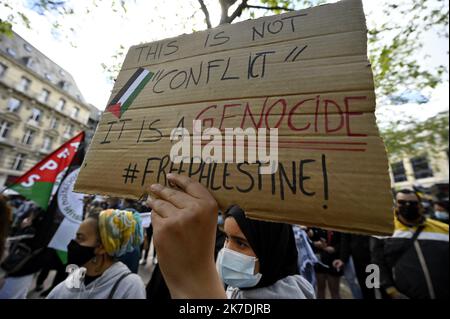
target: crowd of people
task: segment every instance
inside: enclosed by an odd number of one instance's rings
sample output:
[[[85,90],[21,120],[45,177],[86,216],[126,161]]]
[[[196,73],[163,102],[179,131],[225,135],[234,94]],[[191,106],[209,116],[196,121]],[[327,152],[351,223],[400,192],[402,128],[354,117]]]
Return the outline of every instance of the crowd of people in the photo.
[[[0,298],[26,298],[29,290],[42,291],[40,296],[52,299],[147,299],[152,302],[173,298],[288,299],[341,298],[341,287],[344,279],[354,298],[362,299],[389,298],[435,299],[448,298],[449,249],[448,202],[441,201],[434,203],[434,211],[427,213],[421,202],[420,195],[411,190],[400,190],[395,195],[394,219],[395,229],[393,235],[385,237],[351,234],[311,227],[249,219],[242,208],[234,205],[220,212],[215,200],[206,188],[185,176],[169,174],[168,179],[173,188],[156,184],[149,187],[150,198],[144,202],[110,197],[86,196],[84,202],[84,217],[75,236],[67,246],[67,263],[63,263],[56,250],[47,247],[55,222],[50,214],[20,196],[0,197]],[[156,254],[151,279],[146,284],[138,274],[139,264],[146,264],[152,240]],[[369,265],[377,265],[379,272],[378,285],[371,285],[367,282]],[[43,283],[51,270],[57,270],[51,287],[43,292]],[[144,226],[142,217],[151,211],[151,223]]]

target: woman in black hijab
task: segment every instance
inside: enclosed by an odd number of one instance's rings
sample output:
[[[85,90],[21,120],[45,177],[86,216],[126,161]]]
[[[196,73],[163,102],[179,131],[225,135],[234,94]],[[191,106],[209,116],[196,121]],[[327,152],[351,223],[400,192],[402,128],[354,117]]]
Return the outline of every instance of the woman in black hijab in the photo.
[[[226,236],[226,242],[217,259],[217,269],[222,280],[228,286],[227,291],[228,298],[236,299],[277,298],[308,299],[314,298],[314,289],[306,280],[299,275],[297,261],[297,251],[292,227],[288,224],[268,222],[248,219],[242,209],[238,206],[231,206],[225,213],[225,223],[224,228]]]

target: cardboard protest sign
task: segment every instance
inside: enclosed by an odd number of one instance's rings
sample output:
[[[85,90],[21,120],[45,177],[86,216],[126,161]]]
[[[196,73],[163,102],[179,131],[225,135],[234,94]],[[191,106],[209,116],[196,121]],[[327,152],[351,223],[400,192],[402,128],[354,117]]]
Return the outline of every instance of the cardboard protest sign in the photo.
[[[239,204],[250,217],[362,233],[387,234],[392,232],[392,200],[386,153],[375,122],[375,100],[372,70],[367,58],[367,32],[361,0],[346,0],[340,2],[285,14],[247,21],[165,40],[131,47],[116,81],[108,106],[99,125],[77,180],[75,190],[84,193],[106,194],[138,199],[145,193],[145,188],[155,182],[166,184],[165,173],[174,172],[187,175],[199,181],[209,189],[223,208],[231,204]],[[231,144],[220,134],[231,128],[252,129],[278,129],[277,151],[278,163],[273,174],[261,174],[262,161],[228,162],[194,161],[195,147],[189,147],[182,162],[171,161],[170,155],[178,141],[170,139],[173,128],[185,128],[189,134],[182,136],[216,158],[230,154],[254,157],[262,155],[253,146],[266,145],[258,139],[231,139]],[[200,121],[202,129],[211,128],[211,135],[198,137],[192,120]],[[245,154],[232,148],[240,144],[247,145]]]

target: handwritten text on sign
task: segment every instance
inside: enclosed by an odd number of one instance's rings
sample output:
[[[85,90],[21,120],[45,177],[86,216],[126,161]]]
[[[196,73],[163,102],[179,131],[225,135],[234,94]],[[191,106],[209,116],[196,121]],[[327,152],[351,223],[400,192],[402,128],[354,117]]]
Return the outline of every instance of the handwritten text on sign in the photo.
[[[392,229],[391,201],[387,159],[383,143],[379,136],[374,116],[375,102],[372,73],[367,57],[365,17],[360,0],[348,0],[296,12],[238,23],[175,38],[132,47],[129,51],[116,82],[108,107],[100,123],[78,178],[76,190],[81,192],[107,194],[139,199],[148,185],[157,182],[166,184],[166,173],[173,172],[188,175],[208,187],[223,208],[234,203],[241,205],[250,217],[324,227],[346,231],[369,233],[390,233]],[[174,143],[169,137],[174,128],[184,128],[193,133],[193,120],[200,120],[203,128],[215,128],[224,133],[228,128],[243,129],[277,128],[279,165],[276,173],[267,176],[259,173],[260,163],[218,163],[194,162],[191,157],[174,164],[168,156]],[[227,145],[225,140],[208,136],[200,138],[203,151],[214,153],[214,145]],[[246,156],[252,156],[252,149],[248,148]],[[251,145],[252,141],[245,139],[245,145]],[[234,145],[241,143],[237,135]]]

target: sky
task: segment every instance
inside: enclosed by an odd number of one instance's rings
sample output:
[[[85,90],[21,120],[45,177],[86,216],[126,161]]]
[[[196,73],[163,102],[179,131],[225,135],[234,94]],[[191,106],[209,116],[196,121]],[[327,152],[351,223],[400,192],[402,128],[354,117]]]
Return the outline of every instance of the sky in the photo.
[[[99,8],[92,8],[92,0],[70,0],[76,12],[81,13],[63,17],[64,29],[59,33],[52,31],[52,17],[40,15],[26,6],[27,0],[9,0],[15,10],[25,13],[30,19],[32,28],[28,29],[21,23],[14,24],[14,31],[18,33],[25,39],[55,62],[72,74],[86,101],[103,111],[109,98],[113,84],[102,67],[102,63],[111,65],[113,56],[123,45],[125,54],[129,46],[176,36],[181,34],[204,29],[204,17],[200,10],[193,10],[199,6],[197,0],[153,0],[127,0],[127,10],[126,15],[121,9],[112,13],[110,5],[99,2]],[[399,106],[379,105],[377,111],[378,122],[383,122],[393,116],[400,116],[405,112],[419,119],[427,118],[449,108],[449,92],[448,75],[445,81],[434,90],[424,92],[430,99],[428,103],[419,105],[412,103]],[[421,63],[428,67],[444,63],[448,66],[448,40],[430,36],[425,39],[427,52],[431,57]],[[381,21],[385,18],[379,5],[379,1],[363,0],[364,7],[369,25],[374,21]],[[211,19],[215,26],[219,20],[220,10],[217,0],[205,0],[210,9]],[[5,18],[8,12],[0,9],[0,18]],[[77,32],[63,34],[71,27]],[[94,10],[86,14],[86,6]],[[240,19],[248,19],[245,15]]]

